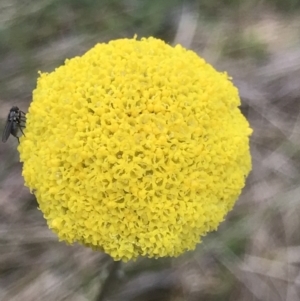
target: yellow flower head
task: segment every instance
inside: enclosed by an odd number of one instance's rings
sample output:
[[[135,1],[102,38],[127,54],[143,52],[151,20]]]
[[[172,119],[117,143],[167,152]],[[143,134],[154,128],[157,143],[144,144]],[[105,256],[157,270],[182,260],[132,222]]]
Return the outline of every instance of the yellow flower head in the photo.
[[[53,72],[41,74],[27,116],[26,130],[19,147],[25,183],[36,195],[40,208],[50,227],[60,239],[72,243],[77,242],[95,249],[103,250],[117,260],[129,260],[140,255],[151,257],[176,256],[187,250],[192,250],[205,234],[217,228],[239,196],[251,167],[249,148],[249,137],[251,129],[239,109],[240,102],[237,90],[226,75],[218,72],[195,53],[180,46],[173,47],[155,38],[134,39],[117,40],[97,45],[82,56],[68,60]]]

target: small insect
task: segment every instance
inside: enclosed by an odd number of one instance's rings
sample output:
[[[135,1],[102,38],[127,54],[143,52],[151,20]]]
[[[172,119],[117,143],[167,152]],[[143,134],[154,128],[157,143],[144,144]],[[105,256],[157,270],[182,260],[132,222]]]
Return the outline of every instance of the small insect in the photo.
[[[12,135],[17,138],[19,143],[19,134],[20,130],[23,135],[24,135],[22,128],[25,128],[26,119],[25,115],[26,115],[23,111],[19,110],[19,108],[15,106],[13,106],[10,110],[9,114],[8,115],[4,131],[3,132],[2,138],[2,142],[6,142],[10,135]]]

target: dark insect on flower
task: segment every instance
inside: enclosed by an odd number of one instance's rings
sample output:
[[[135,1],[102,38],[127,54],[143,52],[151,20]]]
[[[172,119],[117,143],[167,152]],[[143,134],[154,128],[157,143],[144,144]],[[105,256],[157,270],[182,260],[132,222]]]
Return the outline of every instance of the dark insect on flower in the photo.
[[[15,106],[13,106],[10,110],[9,114],[8,115],[5,127],[3,133],[2,138],[2,142],[6,142],[10,135],[12,135],[17,138],[19,143],[19,132],[20,132],[24,135],[22,128],[25,128],[26,119],[25,115],[26,115],[23,111],[19,110],[19,108]]]

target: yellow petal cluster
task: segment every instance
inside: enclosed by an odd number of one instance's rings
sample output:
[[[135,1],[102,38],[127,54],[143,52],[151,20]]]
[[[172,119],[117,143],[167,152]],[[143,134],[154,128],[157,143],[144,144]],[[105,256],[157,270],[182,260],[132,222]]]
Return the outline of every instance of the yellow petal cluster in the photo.
[[[25,135],[21,139],[19,150],[26,185],[35,193],[41,210],[51,229],[58,235],[59,239],[71,243],[76,242],[108,253],[116,260],[127,260],[142,256],[154,257],[177,256],[187,250],[192,250],[205,234],[216,229],[239,196],[251,167],[249,148],[249,138],[251,131],[248,123],[239,110],[240,101],[237,90],[226,74],[218,72],[195,53],[180,46],[173,47],[158,39],[150,37],[141,39],[121,39],[97,45],[82,56],[71,59],[51,73],[41,73],[27,116]]]

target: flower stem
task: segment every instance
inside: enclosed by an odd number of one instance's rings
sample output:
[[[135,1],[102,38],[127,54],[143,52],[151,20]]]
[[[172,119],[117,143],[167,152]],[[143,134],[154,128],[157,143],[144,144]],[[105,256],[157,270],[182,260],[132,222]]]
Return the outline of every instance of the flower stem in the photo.
[[[105,280],[99,292],[97,297],[96,297],[95,301],[102,301],[106,300],[106,298],[114,284],[116,277],[116,276],[121,265],[121,261],[113,261],[110,266],[107,278]]]

